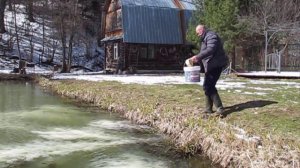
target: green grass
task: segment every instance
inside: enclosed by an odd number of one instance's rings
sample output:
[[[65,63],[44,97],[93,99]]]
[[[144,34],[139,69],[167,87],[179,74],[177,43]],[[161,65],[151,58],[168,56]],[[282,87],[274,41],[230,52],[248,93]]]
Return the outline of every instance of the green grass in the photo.
[[[204,94],[201,86],[197,85],[150,85],[128,84],[123,84],[116,82],[97,82],[69,80],[63,81],[55,81],[41,80],[42,85],[51,86],[56,92],[76,98],[81,97],[86,101],[91,102],[101,107],[106,109],[112,104],[123,105],[128,111],[132,110],[136,111],[137,109],[146,116],[150,116],[159,114],[159,117],[171,119],[181,117],[184,121],[184,125],[191,128],[198,126],[202,126],[208,133],[219,132],[221,129],[214,127],[220,121],[212,116],[207,119],[203,119],[201,112],[204,108]],[[300,145],[300,89],[298,88],[285,85],[273,84],[252,84],[249,79],[232,77],[225,80],[236,81],[245,83],[245,88],[232,89],[228,90],[219,90],[219,92],[227,111],[232,111],[223,121],[230,124],[243,129],[249,134],[262,137],[263,141],[267,141],[267,137],[271,135],[288,144],[292,143],[299,151]],[[259,92],[264,92],[266,95],[244,94],[246,92],[252,93]],[[285,82],[293,82],[300,83],[300,80],[278,80]],[[259,87],[264,90],[255,90]],[[237,93],[235,90],[241,90]]]

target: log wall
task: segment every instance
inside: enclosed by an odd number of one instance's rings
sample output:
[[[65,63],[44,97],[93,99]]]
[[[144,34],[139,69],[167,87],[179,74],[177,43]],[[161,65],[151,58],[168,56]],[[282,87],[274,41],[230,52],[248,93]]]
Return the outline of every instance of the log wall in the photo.
[[[140,44],[124,43],[120,41],[110,42],[105,44],[106,52],[106,69],[114,71],[122,70],[120,71],[133,70],[182,70],[183,66],[185,60],[192,55],[191,50],[191,46],[183,45],[170,45],[148,44]],[[118,45],[119,58],[114,60],[114,46],[116,42]]]

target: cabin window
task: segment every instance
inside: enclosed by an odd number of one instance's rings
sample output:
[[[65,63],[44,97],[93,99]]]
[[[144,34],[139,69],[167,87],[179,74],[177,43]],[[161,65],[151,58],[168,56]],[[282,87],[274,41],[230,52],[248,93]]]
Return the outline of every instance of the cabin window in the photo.
[[[113,57],[114,55],[114,60],[117,60],[119,57],[118,44],[119,43],[115,43],[114,46],[114,52]]]
[[[148,45],[150,46],[140,48],[140,58],[146,60],[153,60],[155,57],[155,49],[153,45]]]
[[[148,59],[154,59],[155,57],[155,52],[154,45],[149,45],[148,48]]]
[[[141,47],[140,50],[140,55],[141,59],[147,59],[147,48],[145,47]]]

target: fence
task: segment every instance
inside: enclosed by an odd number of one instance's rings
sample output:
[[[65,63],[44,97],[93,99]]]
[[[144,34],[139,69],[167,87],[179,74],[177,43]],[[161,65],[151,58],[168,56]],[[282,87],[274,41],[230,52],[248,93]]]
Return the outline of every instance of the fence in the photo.
[[[286,45],[269,46],[268,54],[266,60],[265,57],[264,50],[264,46],[250,46],[247,48],[239,48],[236,53],[235,60],[235,67],[237,70],[242,69],[240,70],[251,71],[264,71],[265,69],[265,59],[267,62],[266,61],[267,70],[270,71],[299,71],[300,73],[300,44],[291,44],[284,46]]]

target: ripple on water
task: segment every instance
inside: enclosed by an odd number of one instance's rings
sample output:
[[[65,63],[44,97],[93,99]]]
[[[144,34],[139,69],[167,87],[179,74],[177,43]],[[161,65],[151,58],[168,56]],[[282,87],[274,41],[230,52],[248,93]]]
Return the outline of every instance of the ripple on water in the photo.
[[[0,149],[0,162],[10,164],[17,162],[24,161],[30,161],[37,158],[46,157],[57,155],[67,155],[71,153],[80,151],[82,152],[87,151],[91,151],[125,145],[132,144],[155,142],[160,140],[160,137],[144,138],[138,138],[127,135],[121,134],[112,134],[104,129],[111,128],[109,125],[113,123],[106,120],[100,120],[92,122],[85,127],[79,129],[63,128],[56,128],[49,130],[45,130],[31,131],[31,133],[39,137],[39,139],[29,142],[25,144],[10,146],[2,147]],[[129,123],[121,121],[116,121],[120,127],[125,127],[131,129],[135,127]],[[119,126],[115,126],[113,128],[115,129]]]
[[[167,162],[165,160],[152,157],[149,154],[148,156],[144,153],[139,155],[138,153],[122,153],[122,154],[112,157],[108,158],[96,158],[90,162],[90,167],[95,168],[99,167],[110,168],[160,168],[169,167]]]
[[[29,130],[24,129],[24,127],[13,126],[11,127],[0,127],[0,136],[1,134],[0,143],[0,148],[1,150],[1,146],[10,144],[14,144],[25,143],[35,139],[36,137],[37,139],[37,135],[28,131]]]

